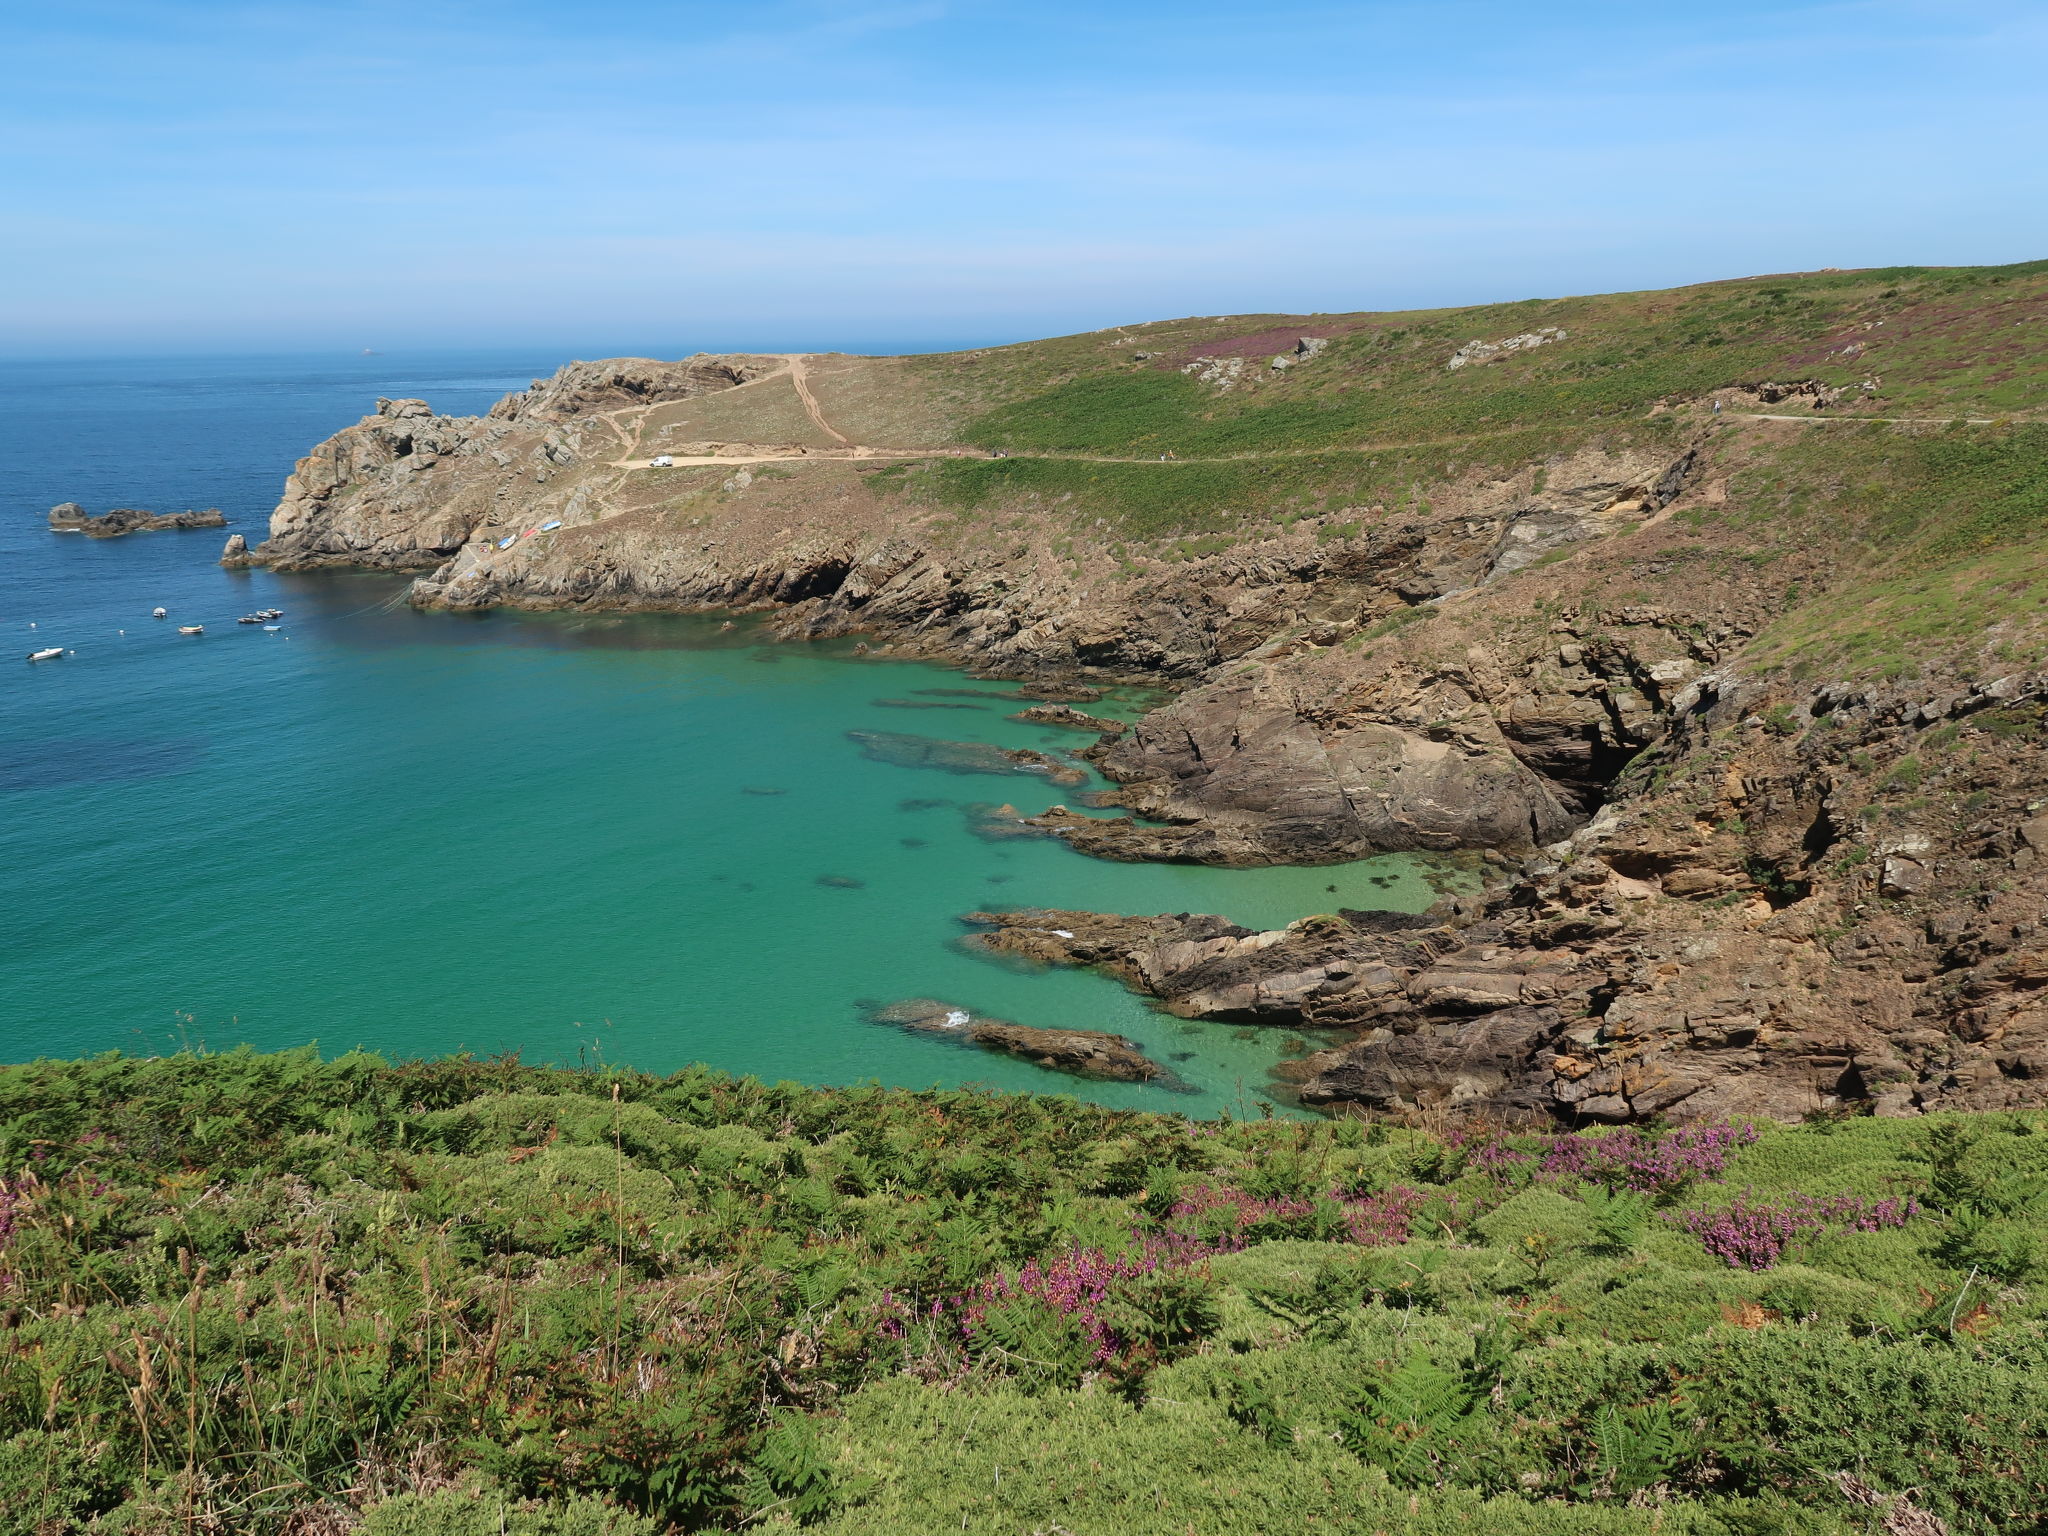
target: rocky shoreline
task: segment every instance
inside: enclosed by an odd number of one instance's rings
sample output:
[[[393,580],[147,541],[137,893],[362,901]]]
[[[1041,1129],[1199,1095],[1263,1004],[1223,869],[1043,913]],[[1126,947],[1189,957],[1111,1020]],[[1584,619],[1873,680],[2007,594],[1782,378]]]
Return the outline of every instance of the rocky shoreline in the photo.
[[[1782,494],[1754,469],[1811,454],[1802,424],[1711,413],[1703,396],[1656,402],[1651,427],[1587,435],[1521,463],[1470,452],[1419,466],[1405,495],[1300,509],[1213,541],[1127,542],[1099,519],[1092,530],[1027,492],[967,519],[939,494],[910,495],[915,465],[969,452],[951,440],[889,453],[795,441],[731,464],[741,410],[770,414],[778,359],[730,357],[574,364],[476,418],[437,417],[422,401],[390,401],[301,460],[261,546],[230,542],[229,563],[412,569],[420,605],[712,609],[764,612],[785,640],[859,635],[868,654],[941,659],[1042,702],[1016,718],[1098,734],[1080,754],[1118,785],[1086,814],[977,807],[986,836],[1059,836],[1090,857],[1239,866],[1332,863],[1395,851],[1460,852],[1490,861],[1493,886],[1414,919],[1348,911],[1257,934],[1199,915],[977,914],[985,946],[1048,963],[1099,966],[1186,1016],[1350,1032],[1351,1040],[1290,1067],[1304,1102],[1377,1114],[1589,1122],[2013,1107],[2048,1102],[2048,767],[2048,674],[2029,669],[2012,623],[1989,649],[1947,640],[1883,672],[1759,655],[1790,605],[1848,582],[1853,548],[1807,536],[1756,546]],[[1084,777],[1052,756],[863,732],[863,752],[955,772]],[[910,412],[914,381],[896,359],[811,360],[830,409]],[[1137,679],[1175,695],[1131,726],[1081,711],[1102,684]],[[1838,393],[1728,388],[1732,404],[1837,409]],[[1552,365],[1515,356],[1465,375]]]

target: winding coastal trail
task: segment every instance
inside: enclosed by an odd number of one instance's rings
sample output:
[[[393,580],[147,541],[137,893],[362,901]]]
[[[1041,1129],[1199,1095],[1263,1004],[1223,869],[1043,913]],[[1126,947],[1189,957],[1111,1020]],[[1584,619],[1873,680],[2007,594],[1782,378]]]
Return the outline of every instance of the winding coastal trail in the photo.
[[[814,426],[842,446],[822,449],[790,445],[747,445],[773,450],[750,454],[671,456],[672,467],[736,466],[783,461],[990,456],[988,450],[954,445],[879,447],[857,444],[827,419],[807,382],[807,354],[765,354],[782,359],[784,367],[733,387],[740,390],[787,377]],[[1452,446],[1515,433],[1524,428],[1512,427],[1422,440],[1265,450],[1214,456],[1088,454],[1053,450],[1007,450],[1004,457],[1112,464],[1217,463],[1311,457],[1333,454],[1364,454]],[[1872,423],[1945,426],[1957,420],[1972,426],[1998,424],[1994,418],[1835,416],[1731,411],[1720,414],[1722,419],[1786,422]],[[633,406],[602,414],[622,440],[628,456],[608,465],[621,470],[652,468],[639,427],[654,406]],[[629,434],[616,418],[635,415],[635,430]]]

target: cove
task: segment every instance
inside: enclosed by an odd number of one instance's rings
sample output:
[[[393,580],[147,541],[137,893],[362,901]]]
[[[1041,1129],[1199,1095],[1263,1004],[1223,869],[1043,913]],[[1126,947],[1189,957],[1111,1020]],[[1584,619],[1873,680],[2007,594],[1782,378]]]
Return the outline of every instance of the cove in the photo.
[[[222,572],[219,533],[159,532],[100,542],[45,531],[50,504],[224,507],[235,530],[256,537],[295,454],[384,395],[479,411],[554,360],[454,354],[391,359],[242,359],[0,365],[0,403],[22,430],[0,467],[0,631],[17,649],[0,670],[0,863],[11,883],[0,917],[0,1059],[203,1045],[368,1047],[395,1057],[516,1050],[535,1062],[613,1061],[662,1072],[690,1062],[812,1083],[985,1084],[1200,1115],[1253,1112],[1288,1031],[1175,1021],[1096,974],[1017,971],[959,949],[960,913],[1043,904],[1130,912],[1202,910],[1260,926],[1339,906],[1418,909],[1434,898],[1419,861],[1248,871],[1098,863],[1050,841],[988,843],[970,832],[966,806],[981,800],[1035,811],[1078,792],[1024,776],[968,776],[874,760],[848,732],[908,734],[1061,753],[1088,737],[1004,720],[1022,702],[924,691],[998,689],[937,667],[855,660],[842,649],[773,644],[699,617],[414,613],[395,577]],[[1082,1082],[1022,1062],[870,1023],[862,1007],[923,995],[1026,1025],[1111,1029],[1131,1036],[1196,1091]],[[235,616],[266,606],[287,610],[279,634],[234,625]],[[46,643],[75,653],[29,667],[19,656]],[[965,707],[905,710],[881,699]],[[1088,708],[1129,715],[1131,698]]]
[[[7,751],[0,758],[0,854],[61,898],[14,902],[0,918],[0,977],[9,1058],[176,1044],[365,1047],[396,1056],[513,1049],[536,1061],[606,1060],[663,1072],[690,1062],[808,1083],[989,1084],[1197,1114],[1255,1110],[1288,1032],[1173,1020],[1092,973],[1019,971],[961,949],[959,915],[978,908],[1046,905],[1126,912],[1202,910],[1261,926],[1344,905],[1418,909],[1434,897],[1416,860],[1246,871],[1096,862],[1049,840],[987,841],[972,831],[970,807],[1005,800],[1028,814],[1077,793],[1035,777],[967,775],[873,759],[848,732],[903,732],[1059,754],[1092,738],[1004,718],[1024,705],[938,666],[853,659],[843,649],[777,644],[703,616],[433,615],[409,610],[393,577],[235,574],[173,616],[207,623],[201,638],[146,620],[145,593],[75,626],[108,631],[25,678]],[[1025,1024],[1118,1030],[1138,1041],[1193,1091],[1081,1082],[1017,1061],[867,1022],[863,1005],[929,996]],[[285,608],[280,634],[234,626],[234,610]],[[89,551],[116,566],[128,549]]]

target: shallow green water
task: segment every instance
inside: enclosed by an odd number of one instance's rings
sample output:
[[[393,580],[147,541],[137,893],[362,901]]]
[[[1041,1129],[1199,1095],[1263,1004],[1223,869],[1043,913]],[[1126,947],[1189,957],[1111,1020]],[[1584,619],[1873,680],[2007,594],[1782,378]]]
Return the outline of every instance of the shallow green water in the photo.
[[[290,639],[232,629],[181,645],[152,625],[32,675],[44,690],[89,690],[101,728],[80,751],[51,756],[50,781],[7,794],[6,861],[67,895],[0,916],[9,1056],[157,1045],[181,1033],[209,1044],[364,1046],[399,1054],[519,1048],[531,1059],[607,1059],[663,1071],[691,1061],[803,1081],[987,1082],[1207,1113],[1254,1104],[1285,1034],[1168,1019],[1096,974],[1018,970],[960,949],[958,914],[992,906],[1049,905],[1127,912],[1213,910],[1257,926],[1343,905],[1422,906],[1433,896],[1411,861],[1253,871],[1095,862],[1051,841],[987,842],[971,833],[963,806],[995,800],[1032,812],[1075,794],[1030,776],[966,776],[869,760],[848,730],[900,731],[1059,752],[1089,738],[1006,720],[1018,702],[935,697],[916,690],[973,686],[956,673],[721,635],[714,619],[504,616],[483,622],[379,606],[396,584],[367,578],[256,577],[227,606],[270,602],[291,610]],[[1141,1041],[1199,1091],[1079,1084],[1024,1063],[866,1022],[858,1005],[924,995],[1023,1023],[1116,1029]],[[905,710],[875,702],[905,696],[957,707]]]

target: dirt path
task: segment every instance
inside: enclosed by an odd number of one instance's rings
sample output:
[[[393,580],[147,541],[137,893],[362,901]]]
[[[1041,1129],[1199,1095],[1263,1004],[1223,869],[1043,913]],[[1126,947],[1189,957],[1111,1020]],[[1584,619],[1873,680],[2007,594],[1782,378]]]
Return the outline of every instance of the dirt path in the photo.
[[[830,424],[824,417],[816,400],[807,384],[806,354],[787,354],[786,358],[792,383],[812,422],[822,431],[844,446],[853,447],[853,441]]]
[[[1908,418],[1861,416],[1840,416],[1777,414],[1742,412],[1725,412],[1721,414],[1745,419],[1772,421],[1856,423],[1916,424],[1947,426],[1959,419],[1969,425],[1994,425],[1994,418]]]
[[[874,458],[985,457],[988,451],[959,445],[883,448],[858,445],[827,421],[807,385],[803,354],[786,354],[787,373],[813,423],[842,447],[740,456],[676,456],[674,467]],[[1524,431],[1524,426],[1430,439],[1275,450],[1208,457],[1085,454],[1072,452],[1018,450],[1007,452],[1006,457],[1112,464],[1223,463],[1344,454],[1365,454],[1451,446]],[[1947,425],[1957,418],[1836,417],[1725,411],[1725,418],[1768,421]],[[614,467],[625,469],[649,467],[643,458],[614,461]],[[738,388],[783,377],[785,370],[777,370]],[[1992,418],[1960,418],[1970,425],[1995,425]],[[628,444],[629,453],[637,451],[637,440]],[[643,413],[652,407],[631,407]]]

